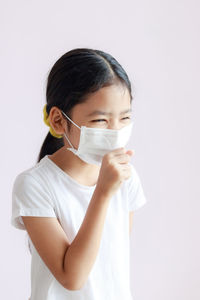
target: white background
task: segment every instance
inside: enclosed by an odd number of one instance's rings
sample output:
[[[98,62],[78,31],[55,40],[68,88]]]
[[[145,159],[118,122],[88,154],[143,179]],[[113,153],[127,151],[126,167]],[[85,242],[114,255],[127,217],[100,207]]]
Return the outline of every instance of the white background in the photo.
[[[10,225],[11,211],[11,192],[13,182],[17,174],[35,164],[42,143],[48,131],[48,127],[44,124],[42,111],[45,102],[46,75],[54,63],[62,54],[74,48],[85,47],[103,50],[113,55],[126,70],[133,85],[134,100],[133,105],[135,123],[130,147],[136,151],[132,161],[140,176],[148,203],[146,206],[135,212],[131,237],[131,287],[134,300],[200,300],[200,262],[199,257],[200,249],[199,236],[200,220],[199,216],[200,206],[200,160],[199,125],[200,101],[200,45],[199,38],[200,34],[199,1],[190,0],[136,1],[55,1],[45,0],[13,1],[0,1],[1,65],[0,71],[1,93],[1,151],[1,248],[0,265],[1,299],[28,299],[30,292],[30,255],[25,231],[18,230]]]

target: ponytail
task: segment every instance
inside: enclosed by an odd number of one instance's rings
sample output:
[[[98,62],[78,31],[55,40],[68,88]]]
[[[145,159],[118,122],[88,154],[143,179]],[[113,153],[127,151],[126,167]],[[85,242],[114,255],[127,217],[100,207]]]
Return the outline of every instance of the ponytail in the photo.
[[[49,131],[42,145],[40,152],[38,156],[37,162],[38,162],[46,155],[50,155],[57,151],[58,150],[65,145],[64,144],[63,138],[57,138],[53,136]]]

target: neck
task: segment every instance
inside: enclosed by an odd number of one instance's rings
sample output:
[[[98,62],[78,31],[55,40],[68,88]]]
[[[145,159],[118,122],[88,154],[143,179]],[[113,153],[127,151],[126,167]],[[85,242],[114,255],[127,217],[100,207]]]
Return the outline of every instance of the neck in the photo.
[[[88,181],[89,185],[92,185],[96,183],[98,178],[100,168],[101,167],[96,165],[88,164],[83,161],[77,156],[69,150],[66,148],[69,147],[65,145],[54,153],[55,154],[49,155],[48,155],[51,160],[56,164],[65,172],[76,179],[78,178],[79,179],[84,178],[84,180]]]

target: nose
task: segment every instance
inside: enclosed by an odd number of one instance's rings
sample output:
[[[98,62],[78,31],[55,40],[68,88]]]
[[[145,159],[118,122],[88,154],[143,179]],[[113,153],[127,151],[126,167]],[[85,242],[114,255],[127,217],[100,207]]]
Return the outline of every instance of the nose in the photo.
[[[118,130],[122,128],[123,126],[117,121],[114,121],[110,122],[107,128],[107,129]]]

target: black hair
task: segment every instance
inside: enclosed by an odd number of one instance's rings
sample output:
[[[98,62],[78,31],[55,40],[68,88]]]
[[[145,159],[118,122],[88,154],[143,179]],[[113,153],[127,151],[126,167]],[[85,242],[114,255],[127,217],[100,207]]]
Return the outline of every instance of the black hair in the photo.
[[[47,79],[46,96],[46,110],[49,115],[51,107],[55,106],[62,110],[67,115],[71,117],[70,113],[72,109],[76,104],[84,102],[90,95],[103,87],[120,84],[126,87],[129,91],[131,102],[132,98],[131,83],[125,71],[113,56],[103,51],[87,48],[75,48],[62,55],[55,63],[50,71]],[[51,155],[59,149],[64,146],[63,138],[53,137],[49,131],[42,145],[37,161],[38,162],[47,154]],[[71,123],[67,120],[69,131],[70,129]]]

